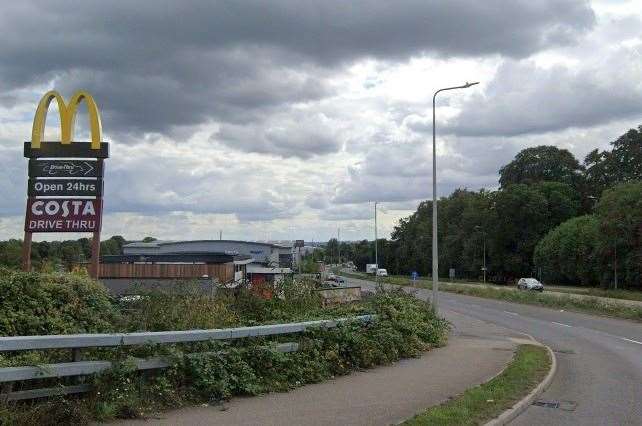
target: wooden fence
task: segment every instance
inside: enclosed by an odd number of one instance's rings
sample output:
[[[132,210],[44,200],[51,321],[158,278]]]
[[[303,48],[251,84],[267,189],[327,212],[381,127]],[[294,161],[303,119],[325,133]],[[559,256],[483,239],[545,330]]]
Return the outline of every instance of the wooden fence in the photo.
[[[374,315],[359,316],[332,320],[321,320],[293,323],[219,329],[153,332],[98,334],[49,335],[29,336],[0,337],[0,353],[14,351],[37,350],[70,349],[72,362],[27,366],[0,368],[0,383],[2,387],[0,401],[11,401],[87,392],[91,390],[91,384],[80,384],[16,391],[12,390],[13,383],[17,382],[49,378],[92,375],[112,368],[112,362],[103,360],[81,360],[81,349],[95,347],[116,347],[140,345],[151,343],[166,344],[218,340],[226,340],[252,337],[301,333],[310,328],[333,328],[343,322],[356,321],[367,323],[376,319]],[[143,359],[134,359],[136,370],[146,370],[167,368],[170,364],[161,357]],[[276,349],[282,352],[292,352],[298,350],[298,344],[291,342],[277,345]]]
[[[226,283],[234,280],[234,263],[212,264],[163,264],[141,263],[100,263],[100,278],[151,278],[166,279],[199,278],[205,276],[212,278],[216,278],[220,283]]]

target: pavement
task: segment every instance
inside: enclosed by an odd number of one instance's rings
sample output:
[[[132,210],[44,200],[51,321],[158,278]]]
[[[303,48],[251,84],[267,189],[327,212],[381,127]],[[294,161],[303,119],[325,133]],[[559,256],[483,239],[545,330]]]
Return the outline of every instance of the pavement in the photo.
[[[517,344],[528,339],[525,335],[461,314],[453,313],[448,316],[454,326],[447,346],[429,351],[419,358],[402,360],[394,364],[339,377],[323,383],[307,385],[286,393],[275,393],[254,397],[235,398],[221,406],[202,406],[185,408],[163,413],[157,418],[146,420],[129,420],[115,423],[121,425],[203,425],[208,424],[229,425],[386,425],[398,423],[429,407],[440,403],[492,378],[500,372],[512,358],[513,352]]]
[[[459,315],[480,319],[488,323],[533,336],[538,341],[551,347],[556,354],[558,370],[551,385],[540,398],[542,402],[552,402],[548,407],[533,405],[513,421],[510,425],[642,425],[642,324],[630,321],[607,318],[534,306],[441,292],[439,296],[440,314],[449,319]],[[350,278],[347,283],[368,288],[375,287],[372,282]],[[407,288],[423,299],[430,297],[430,291]]]

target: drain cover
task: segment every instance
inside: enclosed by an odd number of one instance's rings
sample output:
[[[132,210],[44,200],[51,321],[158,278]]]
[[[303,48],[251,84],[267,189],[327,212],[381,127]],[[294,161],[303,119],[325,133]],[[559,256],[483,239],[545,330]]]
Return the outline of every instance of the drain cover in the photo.
[[[577,403],[573,401],[559,400],[538,400],[532,403],[532,405],[548,408],[556,409],[560,409],[566,411],[574,411],[577,407]]]
[[[558,401],[538,400],[534,402],[533,402],[532,406],[533,405],[539,406],[547,408],[558,408],[561,406],[560,405],[559,401]]]
[[[573,350],[567,349],[553,349],[553,352],[563,354],[575,354],[577,353]]]

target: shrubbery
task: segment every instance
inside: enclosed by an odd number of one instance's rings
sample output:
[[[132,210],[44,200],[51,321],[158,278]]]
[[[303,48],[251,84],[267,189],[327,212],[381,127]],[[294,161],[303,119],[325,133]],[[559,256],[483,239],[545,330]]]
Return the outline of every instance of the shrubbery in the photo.
[[[54,274],[26,273],[0,268],[0,336],[21,335],[93,333],[114,331],[120,318],[119,312],[104,286],[82,275],[70,274]]]
[[[253,395],[274,391],[284,391],[306,384],[418,355],[445,342],[448,324],[433,315],[428,304],[400,291],[380,291],[360,303],[323,309],[311,283],[286,281],[275,290],[279,296],[265,301],[246,291],[227,295],[204,294],[191,285],[180,286],[180,291],[151,292],[120,305],[112,300],[99,284],[83,276],[21,273],[2,271],[3,334],[65,333],[147,329],[158,330],[222,327],[342,317],[367,313],[376,314],[377,318],[369,323],[347,322],[334,329],[313,329],[299,335],[241,339],[227,342],[219,341],[88,350],[82,352],[85,359],[111,360],[115,367],[101,375],[86,379],[95,383],[94,392],[80,399],[59,399],[36,403],[22,403],[0,409],[0,421],[13,424],[66,423],[86,423],[90,418],[102,420],[118,417],[133,417],[192,402],[224,400],[235,395]],[[1,360],[4,364],[23,365],[52,362],[69,355],[50,351],[20,354],[12,359]],[[143,357],[159,356],[171,363],[170,368],[142,374],[133,367],[132,357]],[[300,350],[290,353],[279,353],[276,344],[286,341],[297,341]]]

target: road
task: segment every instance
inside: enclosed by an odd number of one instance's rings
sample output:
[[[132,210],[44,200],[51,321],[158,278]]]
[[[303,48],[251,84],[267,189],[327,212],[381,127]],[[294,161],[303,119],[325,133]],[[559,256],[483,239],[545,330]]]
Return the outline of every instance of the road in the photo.
[[[558,371],[549,389],[542,395],[540,399],[560,403],[558,408],[531,406],[511,424],[516,425],[642,425],[642,325],[634,322],[598,317],[576,313],[441,292],[440,297],[440,314],[449,319],[458,315],[464,315],[504,327],[514,331],[528,334],[555,350],[558,363]],[[348,284],[361,286],[370,289],[374,288],[373,282],[347,277]],[[424,300],[429,297],[429,290],[406,288]]]

